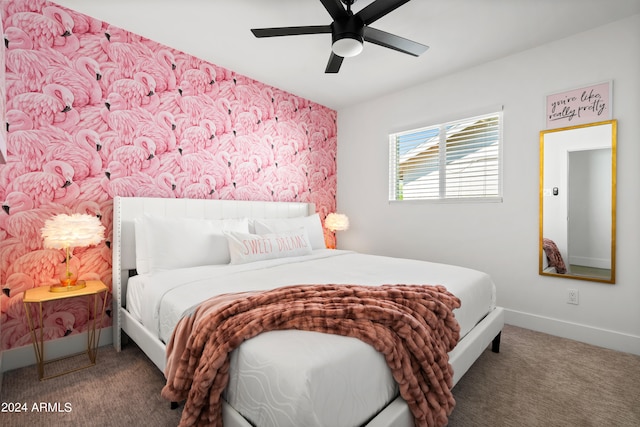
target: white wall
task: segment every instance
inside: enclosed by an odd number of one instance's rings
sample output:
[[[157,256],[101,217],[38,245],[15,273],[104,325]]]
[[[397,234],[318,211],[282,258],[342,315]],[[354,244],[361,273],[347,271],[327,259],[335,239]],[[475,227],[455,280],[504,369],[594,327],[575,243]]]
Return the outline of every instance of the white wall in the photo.
[[[338,111],[338,210],[350,216],[351,228],[338,236],[338,247],[372,253],[438,261],[481,269],[491,274],[497,286],[499,304],[507,309],[508,323],[640,355],[640,200],[638,196],[640,145],[640,14],[627,19],[467,70],[391,95]],[[539,131],[545,128],[545,95],[607,80],[613,80],[613,115],[618,121],[617,283],[613,285],[538,276],[538,219]],[[502,203],[388,203],[388,133],[395,131],[462,117],[492,105],[504,105],[504,199]],[[568,287],[579,290],[579,306],[565,303]]]
[[[608,148],[582,150],[569,152],[569,170],[568,189],[569,197],[568,208],[569,216],[564,218],[564,222],[568,224],[568,260],[569,264],[609,269],[611,256],[610,244],[611,238],[611,178],[612,174],[611,161],[612,150]]]

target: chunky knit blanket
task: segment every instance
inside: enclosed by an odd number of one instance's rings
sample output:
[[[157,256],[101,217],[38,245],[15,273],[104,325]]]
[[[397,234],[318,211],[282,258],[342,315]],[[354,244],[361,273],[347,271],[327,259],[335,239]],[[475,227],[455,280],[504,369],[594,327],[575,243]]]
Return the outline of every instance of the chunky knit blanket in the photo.
[[[227,384],[229,375],[229,354],[244,341],[264,332],[273,330],[298,329],[355,337],[371,345],[384,356],[399,387],[400,394],[409,406],[417,426],[445,426],[455,403],[451,392],[453,371],[448,361],[448,352],[453,349],[459,338],[459,326],[451,310],[460,306],[460,300],[442,286],[408,285],[360,286],[356,285],[296,285],[263,292],[248,292],[215,297],[199,305],[195,311],[180,321],[167,348],[166,384],[161,395],[168,400],[178,402],[186,400],[180,426],[203,425],[222,426],[222,393]]]

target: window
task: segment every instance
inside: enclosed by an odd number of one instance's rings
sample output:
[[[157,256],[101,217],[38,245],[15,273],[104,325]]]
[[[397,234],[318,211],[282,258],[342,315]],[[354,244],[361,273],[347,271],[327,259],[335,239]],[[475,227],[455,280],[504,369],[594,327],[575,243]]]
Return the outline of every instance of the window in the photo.
[[[453,199],[476,200],[501,200],[501,146],[502,112],[498,112],[442,124],[393,134],[389,136],[390,146],[390,200],[449,200]]]

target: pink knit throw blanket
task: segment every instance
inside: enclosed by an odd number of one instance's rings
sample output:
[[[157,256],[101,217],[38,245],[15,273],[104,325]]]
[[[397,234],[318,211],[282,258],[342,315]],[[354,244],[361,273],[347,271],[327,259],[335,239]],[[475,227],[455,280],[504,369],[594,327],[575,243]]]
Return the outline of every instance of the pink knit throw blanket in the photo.
[[[459,326],[451,310],[460,306],[460,300],[442,286],[408,285],[360,286],[356,285],[296,285],[263,292],[248,292],[215,297],[201,304],[192,315],[184,317],[177,326],[167,348],[166,384],[161,395],[171,401],[185,401],[180,426],[197,425],[222,426],[222,393],[228,382],[229,372],[229,354],[244,341],[264,332],[274,330],[299,329],[355,337],[369,344],[383,354],[399,387],[400,394],[409,406],[417,426],[445,426],[455,403],[451,392],[453,371],[448,361],[448,352],[453,349],[459,338]]]

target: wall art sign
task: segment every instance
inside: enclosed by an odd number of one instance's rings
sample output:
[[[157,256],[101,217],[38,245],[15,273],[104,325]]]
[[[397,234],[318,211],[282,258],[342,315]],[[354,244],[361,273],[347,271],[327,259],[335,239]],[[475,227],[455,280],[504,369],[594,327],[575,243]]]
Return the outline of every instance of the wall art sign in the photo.
[[[546,120],[547,128],[555,128],[572,126],[612,119],[612,115],[611,104],[612,100],[611,91],[611,81],[554,94],[548,95],[546,102]]]

